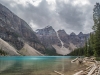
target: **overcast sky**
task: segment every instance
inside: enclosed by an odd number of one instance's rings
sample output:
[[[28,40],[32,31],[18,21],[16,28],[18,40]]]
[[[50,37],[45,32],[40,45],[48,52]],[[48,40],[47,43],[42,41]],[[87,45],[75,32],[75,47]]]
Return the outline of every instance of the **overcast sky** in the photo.
[[[88,33],[92,31],[93,21],[93,9],[96,2],[100,2],[100,0],[0,0],[0,3],[7,7],[8,8],[14,13],[19,16],[19,17],[23,19],[32,27],[34,31],[37,29],[39,29],[44,28],[44,27],[49,25],[53,27],[55,30],[64,29],[68,34],[72,32],[75,32],[77,35],[79,32]]]

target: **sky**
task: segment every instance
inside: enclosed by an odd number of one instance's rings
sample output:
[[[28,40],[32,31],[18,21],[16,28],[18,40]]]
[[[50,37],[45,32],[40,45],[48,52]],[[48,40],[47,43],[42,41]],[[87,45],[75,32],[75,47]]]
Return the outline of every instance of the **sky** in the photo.
[[[100,0],[0,0],[0,3],[7,7],[10,10],[18,16],[24,20],[31,26],[34,31],[37,29],[41,29],[49,25],[50,26],[52,26],[56,31],[60,29],[64,29],[66,32],[66,33],[70,34],[71,32],[75,32],[77,34],[80,32],[87,33],[92,32],[92,27],[94,23],[93,20],[93,12],[94,4],[95,6],[96,2],[100,2]]]

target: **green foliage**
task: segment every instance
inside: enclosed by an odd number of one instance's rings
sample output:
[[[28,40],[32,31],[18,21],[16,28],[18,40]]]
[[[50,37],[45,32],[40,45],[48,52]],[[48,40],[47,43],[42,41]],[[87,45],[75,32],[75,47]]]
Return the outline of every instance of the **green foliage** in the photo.
[[[96,60],[99,61],[100,61],[100,57],[96,57]]]
[[[94,24],[93,28],[95,32],[94,41],[94,47],[93,45],[94,51],[94,56],[99,57],[100,55],[100,4],[98,3],[96,3],[94,10],[93,16]]]
[[[4,56],[8,54],[6,52],[2,50],[2,47],[0,50],[0,55],[4,55]]]
[[[88,52],[87,49],[88,49],[87,46],[88,48],[87,39],[84,40],[86,40],[84,50],[84,55],[87,56],[88,55],[87,52]]]
[[[55,56],[59,56],[61,55],[57,54],[55,49],[53,48],[51,49],[46,49],[45,52],[46,55]]]
[[[80,53],[80,50],[79,52],[80,49],[78,49],[74,51],[71,53],[69,54],[74,55],[82,55],[89,56],[93,56],[93,55],[97,57],[97,60],[100,60],[100,4],[98,3],[97,2],[94,8],[93,13],[94,26],[93,27],[94,33],[90,33],[90,38],[87,40],[86,38],[86,42],[84,48],[84,54]],[[82,51],[81,50],[81,52],[82,52]],[[79,53],[81,54],[78,54]],[[99,58],[98,59],[98,57],[99,57]]]
[[[80,48],[76,49],[69,54],[69,55],[76,56],[89,56],[87,57],[95,55],[94,54],[94,47],[93,49],[94,43],[94,34],[90,33],[90,38],[87,40],[86,38],[86,42],[84,47],[82,48]]]
[[[90,37],[88,41],[89,43],[89,52],[90,56],[93,56],[94,54],[94,34],[92,33],[90,33]]]
[[[86,50],[86,52],[85,56],[93,56],[94,53],[93,52],[94,47],[93,49],[94,42],[93,35],[94,34],[90,33],[90,39],[89,37],[88,41],[85,42],[87,42],[85,46],[85,48],[88,48],[84,50]]]
[[[95,33],[95,42],[94,46],[95,52],[95,56],[100,56],[100,28],[99,30],[100,26],[97,31]]]
[[[85,52],[84,54],[84,48],[85,47],[76,49],[69,54],[67,55],[72,56],[84,56]]]

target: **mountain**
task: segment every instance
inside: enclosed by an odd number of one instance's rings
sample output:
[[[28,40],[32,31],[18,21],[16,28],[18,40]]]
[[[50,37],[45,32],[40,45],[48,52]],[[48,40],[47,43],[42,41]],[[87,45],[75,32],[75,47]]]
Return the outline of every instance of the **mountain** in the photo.
[[[66,55],[68,54],[75,49],[81,47],[83,47],[85,43],[86,38],[90,37],[89,36],[89,34],[83,34],[81,31],[77,36],[73,31],[70,35],[65,32],[65,30],[61,30],[55,31],[52,26],[48,26],[42,29],[37,29],[35,33],[30,26],[23,20],[13,13],[7,8],[1,4],[0,5],[0,49],[1,53],[2,51],[6,53],[8,55],[24,55],[28,56],[28,55],[32,56],[36,55],[35,56],[39,55],[42,56],[43,54],[48,55]]]
[[[57,37],[56,31],[51,27],[53,26],[48,26],[42,29],[37,29],[36,32],[37,36],[40,40],[43,45],[48,48],[52,48],[52,45],[56,44],[57,45],[61,46],[61,45],[60,41]]]
[[[5,41],[0,38],[0,48],[5,52],[8,54],[13,56],[13,55],[17,56],[20,55],[15,48]]]
[[[16,49],[17,52],[21,52],[19,51],[25,46],[27,45],[25,43],[29,44],[28,45],[36,50],[41,53],[44,53],[45,49],[44,47],[38,39],[36,35],[35,34],[35,33],[27,23],[23,20],[10,11],[10,10],[1,4],[0,5],[0,38]],[[6,49],[5,51],[7,51]]]
[[[38,29],[36,30],[36,34],[39,39],[44,46],[48,49],[52,49],[50,50],[54,49],[55,50],[57,54],[63,55],[67,55],[68,54],[75,49],[81,47],[83,47],[85,43],[86,38],[89,38],[89,34],[83,34],[81,31],[77,36],[73,31],[70,35],[65,32],[65,30],[61,30],[55,31],[52,26],[48,26],[42,29]]]

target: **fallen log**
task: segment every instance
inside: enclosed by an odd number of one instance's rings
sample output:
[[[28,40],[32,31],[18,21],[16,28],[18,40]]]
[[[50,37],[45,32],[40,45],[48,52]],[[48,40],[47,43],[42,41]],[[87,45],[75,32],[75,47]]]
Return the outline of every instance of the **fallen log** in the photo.
[[[78,60],[78,56],[77,58],[71,61],[71,63],[73,63],[77,61]]]
[[[84,71],[80,71],[74,74],[75,75],[79,75]]]
[[[89,73],[88,71],[88,75],[92,75],[97,67],[95,65],[90,71]]]
[[[82,60],[84,64],[90,65],[89,67],[88,67],[84,70],[78,72],[72,75],[100,75],[100,63],[93,58],[94,59],[90,58],[85,58]],[[73,60],[74,62],[80,59],[76,58],[77,59]],[[87,63],[88,63],[89,64],[87,64]]]
[[[93,66],[94,65],[90,65],[90,66],[86,68],[86,70],[90,70]]]
[[[100,75],[100,68],[99,66],[97,75]]]
[[[60,75],[65,75],[59,72],[54,70],[54,72]]]

